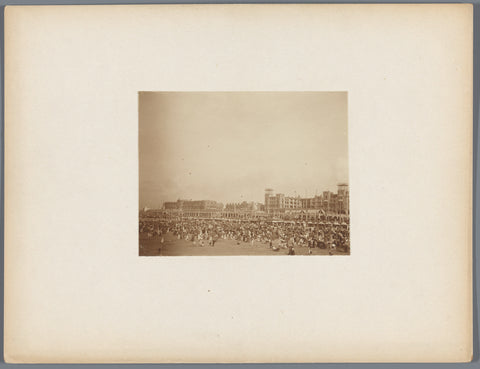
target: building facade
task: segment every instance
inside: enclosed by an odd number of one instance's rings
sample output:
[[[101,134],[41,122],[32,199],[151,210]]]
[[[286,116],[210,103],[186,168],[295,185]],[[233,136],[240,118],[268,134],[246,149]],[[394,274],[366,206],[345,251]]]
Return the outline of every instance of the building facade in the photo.
[[[176,212],[186,214],[210,214],[209,217],[217,216],[219,211],[227,213],[228,217],[237,217],[237,215],[231,215],[238,213],[240,217],[249,217],[259,215],[264,212],[270,216],[274,216],[303,210],[315,213],[328,214],[340,214],[349,215],[349,187],[347,183],[339,183],[337,187],[337,193],[329,191],[325,191],[321,194],[310,198],[297,196],[286,196],[281,193],[275,194],[273,189],[269,188],[265,189],[265,199],[264,204],[244,201],[240,203],[229,203],[224,207],[222,203],[210,200],[178,200],[175,202],[165,202],[163,206],[163,210]]]
[[[348,184],[344,183],[340,183],[337,187],[337,194],[330,191],[324,191],[321,195],[310,198],[292,197],[285,196],[284,194],[274,194],[274,190],[270,188],[265,190],[265,201],[264,205],[266,213],[281,213],[289,210],[302,209],[313,209],[322,211],[326,213],[343,214],[349,214],[349,191]]]
[[[223,204],[215,201],[209,200],[178,200],[175,202],[165,202],[163,206],[165,210],[192,210],[194,211],[199,210],[203,211],[204,210],[223,210]]]
[[[263,205],[263,204],[252,202],[242,201],[244,202],[238,203],[227,203],[225,206],[225,210],[228,211],[260,211]]]

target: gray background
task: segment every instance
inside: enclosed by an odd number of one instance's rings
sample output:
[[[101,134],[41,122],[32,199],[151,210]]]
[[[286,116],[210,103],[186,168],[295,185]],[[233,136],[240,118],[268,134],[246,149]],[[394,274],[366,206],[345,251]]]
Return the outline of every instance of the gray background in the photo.
[[[0,109],[1,113],[1,149],[0,153],[1,183],[2,190],[0,196],[2,205],[0,209],[2,220],[0,227],[0,234],[2,242],[2,251],[0,255],[1,284],[2,292],[0,296],[0,317],[1,321],[0,330],[0,369],[14,366],[18,369],[22,369],[30,366],[22,364],[6,364],[3,359],[3,291],[4,261],[3,248],[4,232],[3,228],[4,204],[4,98],[4,40],[3,36],[4,22],[4,6],[9,5],[56,5],[127,4],[171,4],[212,3],[226,4],[231,3],[382,3],[474,3],[474,32],[473,111],[473,186],[474,190],[473,199],[474,203],[473,220],[474,225],[473,230],[473,279],[474,283],[473,294],[474,311],[473,322],[473,362],[465,364],[363,364],[242,364],[191,364],[187,365],[175,364],[141,364],[67,365],[60,364],[56,365],[43,364],[38,366],[45,368],[54,367],[59,369],[68,368],[76,368],[76,369],[112,366],[121,366],[125,368],[147,369],[156,367],[182,369],[189,367],[206,368],[215,366],[216,369],[222,369],[234,367],[241,369],[247,368],[252,369],[260,368],[267,369],[279,367],[286,369],[300,368],[305,369],[322,368],[333,368],[338,369],[354,367],[355,368],[457,368],[461,367],[480,368],[479,347],[479,324],[478,320],[479,308],[477,297],[479,286],[479,278],[477,269],[480,262],[480,258],[477,252],[478,242],[477,234],[480,230],[480,211],[477,203],[480,178],[478,158],[479,154],[479,132],[478,128],[479,118],[480,62],[480,0],[474,0],[469,2],[455,1],[397,1],[393,0],[375,1],[295,1],[289,0],[265,1],[245,0],[241,1],[229,0],[218,1],[172,0],[159,1],[149,0],[136,1],[129,0],[40,0],[0,0],[0,6],[2,10],[0,16],[0,26],[2,36],[0,42],[0,51],[1,69],[0,73],[1,91]]]

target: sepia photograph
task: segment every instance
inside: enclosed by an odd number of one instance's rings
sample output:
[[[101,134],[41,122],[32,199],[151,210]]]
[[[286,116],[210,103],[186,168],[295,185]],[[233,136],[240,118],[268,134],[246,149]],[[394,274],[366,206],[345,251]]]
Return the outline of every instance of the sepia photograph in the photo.
[[[139,256],[241,255],[350,255],[350,234],[348,164],[347,92],[139,92]]]
[[[265,363],[447,363],[478,361],[475,274],[475,197],[476,131],[473,92],[475,11],[470,4],[171,4],[7,6],[4,13],[4,357],[6,363],[68,364],[111,363],[256,364]]]

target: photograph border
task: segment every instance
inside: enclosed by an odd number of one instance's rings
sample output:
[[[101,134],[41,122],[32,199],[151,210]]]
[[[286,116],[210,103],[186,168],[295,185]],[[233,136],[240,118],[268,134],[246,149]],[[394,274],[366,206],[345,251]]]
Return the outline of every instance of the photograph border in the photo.
[[[469,2],[474,6],[474,62],[473,81],[474,85],[473,96],[473,138],[474,142],[473,163],[473,183],[474,187],[473,200],[473,279],[474,283],[473,290],[474,313],[473,318],[473,359],[471,363],[465,364],[440,364],[444,368],[457,368],[466,366],[480,368],[479,355],[479,325],[478,316],[480,309],[477,296],[480,281],[477,269],[480,264],[480,258],[477,251],[478,243],[478,233],[480,229],[480,210],[478,202],[478,192],[480,188],[480,175],[478,157],[480,153],[478,125],[479,121],[480,61],[480,0]],[[0,6],[5,10],[5,5],[99,5],[104,4],[115,5],[139,4],[131,1],[111,0],[79,1],[66,1],[30,0],[10,1],[0,0]],[[211,1],[207,2],[201,1],[168,1],[162,2],[144,0],[139,3],[146,4],[250,4],[301,3],[320,4],[333,3],[326,1],[277,1],[273,2],[265,1],[221,1],[217,2]],[[4,156],[5,152],[4,131],[4,40],[2,36],[1,41],[1,71],[0,78],[2,82],[2,94],[3,98],[1,103],[2,117],[1,143],[2,147],[2,155],[1,162],[2,174],[1,183],[4,190]],[[349,367],[370,368],[372,364],[365,363],[359,364],[282,364],[282,367],[291,368],[299,368],[299,366],[310,368],[316,367],[325,368],[344,368]],[[334,2],[338,4],[375,4],[384,3],[407,4],[440,3],[465,3],[458,1],[414,1],[410,2],[404,1],[373,1],[368,2]],[[385,363],[383,364],[373,364],[378,368],[396,368],[400,366],[409,368],[438,367],[439,364],[411,364]],[[233,365],[251,368],[272,368],[279,364],[215,364],[216,368],[225,368]],[[63,369],[72,368],[91,368],[98,365],[99,367],[110,364],[56,364],[55,367]],[[4,298],[2,293],[0,307],[2,318],[2,342],[1,346],[2,356],[0,368],[12,365],[4,363],[3,356],[3,308]],[[124,367],[139,369],[153,368],[159,364],[123,364]],[[190,364],[160,364],[165,368],[187,368]],[[4,10],[0,16],[0,26],[4,28]],[[4,254],[1,252],[0,263],[4,271]],[[1,232],[3,248],[4,250],[4,231],[2,222]],[[17,368],[27,368],[26,364],[15,364]],[[4,191],[2,191],[1,197],[2,204],[4,204]],[[2,217],[4,220],[4,206],[2,206]],[[49,367],[49,364],[41,364],[45,367]],[[192,364],[206,366],[210,364]],[[4,272],[1,276],[4,281]]]

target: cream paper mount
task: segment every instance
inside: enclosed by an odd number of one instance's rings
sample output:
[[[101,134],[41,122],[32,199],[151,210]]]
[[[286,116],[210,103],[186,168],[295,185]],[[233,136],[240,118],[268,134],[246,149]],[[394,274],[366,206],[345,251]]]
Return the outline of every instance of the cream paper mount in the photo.
[[[466,362],[472,358],[472,4],[373,5],[248,5],[19,6],[8,6],[5,13],[5,360],[10,363],[319,362]],[[236,256],[139,257],[139,149],[138,93],[142,91],[346,92],[348,96],[348,177],[350,189],[351,255],[345,256],[296,257]]]

